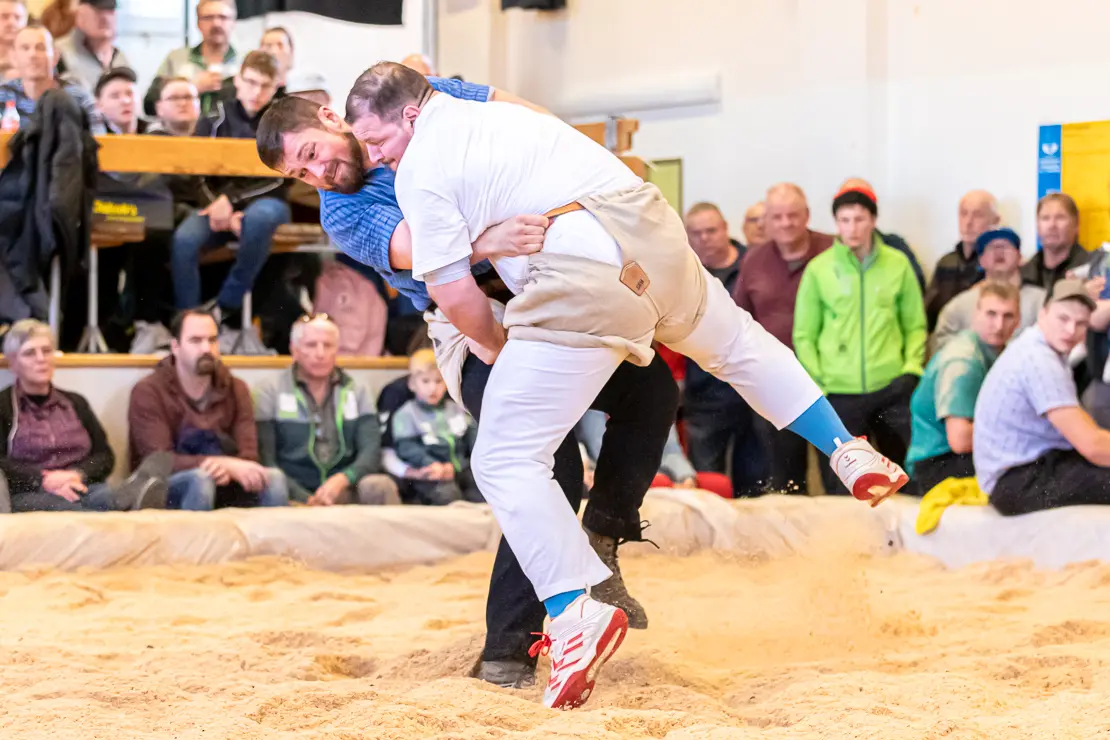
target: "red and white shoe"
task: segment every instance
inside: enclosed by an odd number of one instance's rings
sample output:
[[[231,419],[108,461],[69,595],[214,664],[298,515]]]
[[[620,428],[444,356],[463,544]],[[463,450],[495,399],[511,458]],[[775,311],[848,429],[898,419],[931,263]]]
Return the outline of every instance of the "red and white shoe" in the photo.
[[[622,610],[592,599],[587,595],[581,595],[549,623],[549,631],[531,646],[529,652],[533,657],[539,654],[550,655],[551,669],[544,695],[544,706],[555,709],[571,709],[583,705],[592,693],[597,675],[601,668],[621,644],[628,630],[627,616]]]
[[[863,438],[855,438],[837,448],[830,458],[830,465],[836,474],[856,499],[870,502],[872,507],[876,506],[907,484],[909,480],[903,469],[878,452]]]

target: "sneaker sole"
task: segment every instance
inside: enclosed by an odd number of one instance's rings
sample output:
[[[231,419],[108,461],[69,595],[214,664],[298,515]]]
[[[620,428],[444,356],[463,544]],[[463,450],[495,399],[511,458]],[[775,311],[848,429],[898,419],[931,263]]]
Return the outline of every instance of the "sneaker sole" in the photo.
[[[590,697],[600,670],[621,645],[628,629],[628,618],[622,610],[616,609],[609,623],[598,642],[593,660],[583,669],[577,671],[568,678],[559,694],[549,707],[553,709],[572,709],[582,706]]]
[[[907,475],[903,474],[892,480],[889,475],[878,473],[868,473],[857,479],[853,487],[853,496],[860,500],[869,502],[872,507],[877,506],[910,482]]]

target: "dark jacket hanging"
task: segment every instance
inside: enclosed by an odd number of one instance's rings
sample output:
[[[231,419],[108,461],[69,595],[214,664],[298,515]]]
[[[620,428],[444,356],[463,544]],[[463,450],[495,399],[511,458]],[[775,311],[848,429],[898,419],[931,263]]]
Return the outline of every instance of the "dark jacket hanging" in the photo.
[[[35,111],[9,143],[10,161],[0,174],[0,271],[0,319],[34,318],[47,320],[49,300],[45,283],[55,253],[61,257],[62,291],[86,253],[91,225],[91,206],[98,173],[97,143],[90,133],[87,115],[68,93],[58,89],[48,91],[39,99]]]
[[[279,12],[299,11],[356,23],[379,25],[402,25],[403,0],[238,0],[238,17],[245,18]]]

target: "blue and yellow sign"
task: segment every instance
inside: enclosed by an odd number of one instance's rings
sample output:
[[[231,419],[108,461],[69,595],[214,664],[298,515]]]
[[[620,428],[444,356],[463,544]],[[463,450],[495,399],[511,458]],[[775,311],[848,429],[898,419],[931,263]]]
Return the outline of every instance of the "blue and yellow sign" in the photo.
[[[1095,249],[1110,240],[1110,121],[1040,126],[1038,153],[1038,198],[1052,192],[1064,192],[1073,197],[1080,211],[1079,243],[1088,249]]]

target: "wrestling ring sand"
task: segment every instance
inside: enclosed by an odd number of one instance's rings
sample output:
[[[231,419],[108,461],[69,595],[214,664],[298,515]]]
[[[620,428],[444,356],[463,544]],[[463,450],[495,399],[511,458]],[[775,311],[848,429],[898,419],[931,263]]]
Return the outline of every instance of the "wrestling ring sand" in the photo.
[[[890,519],[849,501],[783,499],[735,504],[709,498],[654,494],[644,506],[663,551],[641,544],[623,555],[626,579],[651,614],[651,629],[632,633],[603,673],[589,705],[572,713],[547,710],[540,704],[541,690],[507,691],[465,677],[482,644],[484,599],[493,555],[484,546],[428,564],[353,565],[336,533],[350,526],[373,532],[373,512],[215,512],[213,522],[233,521],[241,539],[235,550],[177,540],[175,553],[119,535],[123,527],[154,532],[205,516],[182,513],[82,516],[22,515],[0,519],[0,650],[0,738],[354,738],[469,740],[501,738],[664,738],[668,740],[766,738],[1087,738],[1110,736],[1110,564],[1087,561],[1047,571],[1024,559],[986,562],[948,570],[936,559],[907,551]],[[487,512],[478,507],[427,513],[432,530],[442,530],[443,518],[486,522]],[[79,554],[122,539],[132,548],[109,563]],[[47,530],[66,534],[67,545],[49,552],[40,545]],[[332,544],[319,553],[309,531]],[[473,542],[492,540],[485,530]]]

